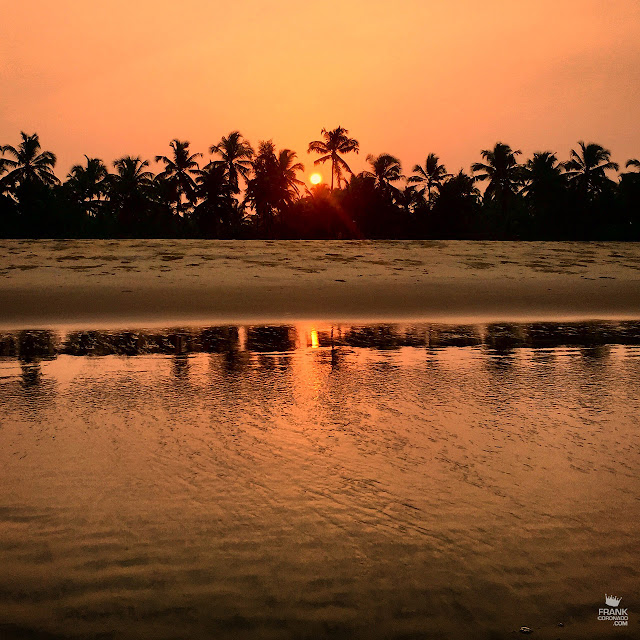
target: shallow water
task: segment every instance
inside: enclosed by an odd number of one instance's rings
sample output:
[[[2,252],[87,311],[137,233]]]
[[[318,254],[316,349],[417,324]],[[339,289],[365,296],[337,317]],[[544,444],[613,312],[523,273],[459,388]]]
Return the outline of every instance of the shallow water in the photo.
[[[640,441],[640,326],[636,323],[457,326],[318,326],[310,324],[280,327],[225,327],[117,332],[17,332],[0,335],[0,391],[3,410],[0,422],[0,636],[11,638],[507,638],[525,624],[540,638],[633,638],[638,624]],[[605,593],[619,595],[630,614],[628,630],[596,620]]]

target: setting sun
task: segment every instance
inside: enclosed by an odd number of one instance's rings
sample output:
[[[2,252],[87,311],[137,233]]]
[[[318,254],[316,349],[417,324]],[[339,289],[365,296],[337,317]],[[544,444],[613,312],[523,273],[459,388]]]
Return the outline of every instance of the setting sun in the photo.
[[[310,176],[310,181],[313,185],[317,185],[321,183],[322,181],[322,177],[319,173],[315,173]]]

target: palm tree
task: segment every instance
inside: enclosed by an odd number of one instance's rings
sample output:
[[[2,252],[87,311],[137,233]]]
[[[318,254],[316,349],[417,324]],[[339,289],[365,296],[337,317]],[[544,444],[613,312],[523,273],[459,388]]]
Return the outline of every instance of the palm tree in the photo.
[[[138,201],[144,198],[148,193],[153,183],[154,176],[151,172],[146,170],[149,166],[149,162],[138,157],[126,156],[114,161],[113,165],[116,170],[116,174],[109,175],[109,187],[108,194],[110,199],[122,204],[129,202]]]
[[[114,161],[113,165],[117,172],[108,176],[108,198],[113,204],[116,218],[122,226],[122,232],[128,233],[137,230],[136,226],[142,224],[148,215],[154,182],[152,173],[147,170],[149,162],[138,157],[126,156]]]
[[[503,201],[508,197],[516,193],[517,187],[522,182],[522,167],[518,163],[516,157],[521,154],[521,150],[512,150],[510,146],[499,142],[490,150],[482,150],[481,154],[486,163],[474,163],[471,168],[474,173],[481,172],[474,178],[479,181],[490,180],[485,192],[485,198]]]
[[[398,190],[397,199],[398,204],[403,208],[406,213],[412,214],[416,212],[427,205],[424,195],[424,192],[418,189],[413,185],[406,185],[403,190]]]
[[[529,215],[524,218],[528,228],[528,233],[538,237],[550,239],[557,239],[568,237],[571,231],[571,207],[567,195],[567,179],[563,171],[563,164],[559,162],[555,153],[548,151],[534,153],[532,158],[528,160],[523,169],[523,178],[525,183],[521,191],[528,208]]]
[[[434,187],[439,187],[446,178],[451,177],[446,171],[445,165],[439,164],[439,158],[435,153],[430,153],[426,159],[424,167],[418,164],[414,166],[412,171],[416,174],[408,178],[408,183],[415,183],[421,185],[423,188],[418,190],[423,193],[427,191],[427,201],[430,207],[432,203],[431,193]]]
[[[563,166],[558,160],[555,153],[548,151],[534,153],[532,158],[528,160],[523,170],[523,177],[526,183],[522,190],[522,194],[534,200],[543,200],[549,197],[556,197],[565,184],[565,180],[562,172]]]
[[[0,196],[4,194],[8,190],[9,184],[4,180],[2,176],[7,170],[8,164],[6,159],[0,157]],[[0,152],[2,152],[3,147],[0,147]]]
[[[476,180],[461,169],[458,174],[452,175],[438,186],[438,197],[435,201],[431,214],[427,219],[429,231],[429,237],[442,238],[463,238],[476,237],[480,229],[479,215],[480,211],[479,204],[480,193],[476,186]]]
[[[96,214],[95,208],[101,196],[105,194],[107,186],[107,178],[108,172],[106,167],[102,160],[98,158],[90,158],[85,155],[86,161],[86,166],[77,164],[72,167],[70,172],[67,177],[66,185],[71,189],[77,200],[85,205],[89,213]]]
[[[225,168],[221,166],[215,166],[210,163],[203,168],[197,171],[198,195],[201,201],[195,209],[194,214],[195,221],[201,233],[208,237],[228,234],[239,221],[241,217],[241,212],[238,201],[232,195],[225,174]]]
[[[166,165],[164,171],[156,176],[157,180],[165,181],[171,185],[175,193],[176,211],[178,215],[182,214],[183,196],[191,203],[195,202],[196,196],[196,183],[192,175],[196,175],[199,168],[196,158],[203,155],[199,153],[189,155],[189,142],[173,139],[170,144],[172,151],[172,158],[161,155],[155,157],[156,162],[162,162]]]
[[[259,150],[253,164],[254,176],[248,183],[246,200],[252,204],[258,216],[260,226],[264,229],[268,228],[276,213],[291,205],[299,193],[299,186],[305,184],[296,177],[297,171],[304,171],[304,164],[295,161],[297,155],[292,150],[284,149],[276,154],[275,146],[272,141],[262,141],[259,146]]]
[[[214,166],[211,162],[203,168],[197,171],[197,175],[196,182],[198,186],[198,194],[202,200],[211,204],[215,203],[218,204],[226,203],[229,199],[229,186],[226,179],[224,167],[218,166]]]
[[[247,182],[246,202],[249,202],[256,212],[259,227],[266,230],[270,225],[274,207],[272,195],[272,185],[271,180],[277,160],[275,153],[275,146],[272,141],[260,141],[257,154],[253,163],[253,177]]]
[[[473,177],[468,175],[461,169],[458,174],[452,175],[441,185],[438,188],[441,195],[443,191],[447,190],[462,198],[477,200],[480,194],[479,190],[475,186],[476,179]]]
[[[331,191],[333,191],[334,185],[334,176],[337,178],[339,187],[344,170],[351,174],[353,174],[348,164],[338,155],[352,152],[359,153],[359,144],[357,140],[348,137],[348,131],[340,126],[335,129],[330,131],[324,128],[320,131],[324,139],[310,142],[308,149],[308,153],[315,152],[313,153],[326,154],[314,161],[314,165],[323,164],[330,160],[331,162]]]
[[[0,152],[11,155],[14,159],[2,158],[0,169],[9,171],[2,179],[5,188],[15,189],[17,186],[29,184],[40,184],[48,186],[52,186],[60,182],[53,172],[56,162],[56,156],[50,151],[41,151],[41,147],[38,134],[29,135],[21,131],[22,140],[18,146],[14,147],[10,145],[0,146]]]
[[[579,141],[579,151],[571,150],[570,160],[564,163],[566,173],[571,183],[588,195],[595,195],[602,192],[611,182],[606,175],[607,170],[619,170],[619,165],[610,160],[611,152],[598,144],[592,143],[585,144],[583,141]]]
[[[375,180],[375,186],[385,195],[395,196],[400,193],[398,189],[390,183],[405,178],[401,173],[401,165],[399,159],[387,153],[383,153],[378,156],[368,155],[367,160],[371,166],[372,170],[363,172],[363,175]]]
[[[631,170],[620,174],[619,183],[617,191],[618,208],[620,212],[621,219],[627,223],[630,227],[631,232],[627,239],[640,240],[640,170],[640,160],[636,159],[630,159],[625,163],[626,168]]]
[[[299,162],[295,162],[297,155],[295,152],[289,149],[284,149],[279,152],[276,168],[277,172],[275,176],[281,206],[289,204],[299,195],[299,186],[304,186],[304,182],[296,178],[296,173],[304,171],[304,165]]]
[[[219,143],[210,147],[210,153],[221,156],[221,160],[213,160],[211,164],[217,167],[223,167],[225,172],[225,176],[232,193],[236,194],[240,192],[239,181],[240,175],[246,182],[252,167],[252,159],[254,155],[254,151],[250,143],[242,139],[242,134],[238,131],[233,131],[227,137],[223,137]]]

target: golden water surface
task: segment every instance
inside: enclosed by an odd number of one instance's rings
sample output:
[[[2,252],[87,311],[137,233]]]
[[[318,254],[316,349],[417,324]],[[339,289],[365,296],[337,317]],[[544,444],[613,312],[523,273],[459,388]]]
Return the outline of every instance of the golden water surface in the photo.
[[[637,632],[639,559],[640,343],[637,325],[372,326],[345,327],[309,324],[283,327],[219,327],[140,332],[7,332],[0,337],[0,392],[2,399],[0,426],[0,637],[15,638],[508,638],[526,625],[540,638],[631,638]],[[615,593],[629,609],[629,627],[623,630],[596,619],[606,593]]]

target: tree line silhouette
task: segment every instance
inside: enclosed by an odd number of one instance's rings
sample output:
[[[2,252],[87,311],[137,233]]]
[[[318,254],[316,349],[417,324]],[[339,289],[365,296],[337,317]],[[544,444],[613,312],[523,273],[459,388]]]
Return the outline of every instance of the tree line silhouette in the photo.
[[[403,175],[400,159],[388,153],[367,156],[368,169],[355,175],[344,156],[359,152],[359,144],[345,128],[322,129],[320,139],[310,142],[307,152],[318,155],[314,165],[330,164],[330,183],[308,187],[297,175],[305,169],[292,149],[277,150],[272,140],[259,142],[257,150],[236,130],[209,148],[210,158],[191,152],[189,141],[171,140],[169,154],[154,157],[162,170],[154,175],[147,160],[129,155],[113,161],[112,170],[100,159],[85,156],[85,162],[74,166],[63,182],[55,175],[56,155],[41,148],[38,135],[22,133],[18,146],[0,146],[0,236],[23,238],[335,238],[534,239],[603,239],[640,240],[640,160],[630,159],[616,179],[609,177],[621,167],[611,160],[611,152],[598,144],[579,142],[565,162],[549,151],[537,152],[525,161],[520,161],[521,152],[501,142],[481,152],[482,161],[473,163],[469,172],[449,173],[436,154],[428,153],[424,165],[415,165],[410,176]]]

